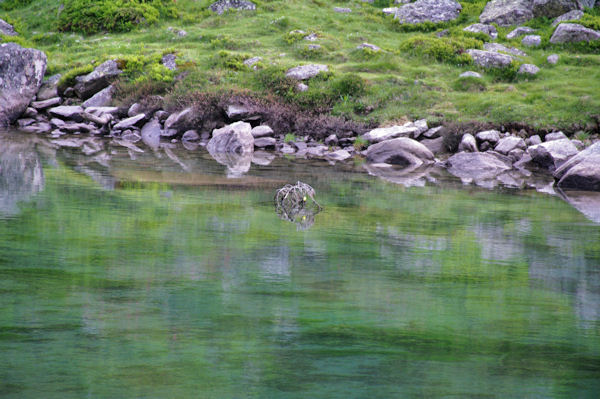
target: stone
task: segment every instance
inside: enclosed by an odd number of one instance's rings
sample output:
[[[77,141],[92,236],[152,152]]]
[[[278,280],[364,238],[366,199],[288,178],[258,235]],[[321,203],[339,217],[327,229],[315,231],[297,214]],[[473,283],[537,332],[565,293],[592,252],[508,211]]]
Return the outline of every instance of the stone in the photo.
[[[519,67],[518,74],[527,75],[536,75],[540,70],[540,68],[532,64],[523,64]]]
[[[440,136],[440,132],[443,128],[443,126],[439,126],[427,130],[427,131],[423,133],[423,136],[429,139],[433,139],[438,137]]]
[[[111,120],[112,116],[106,114],[102,116],[98,116],[94,114],[90,113],[84,111],[84,112],[81,113],[82,118],[87,121],[97,124],[101,126],[108,124]]]
[[[299,92],[304,92],[308,90],[309,88],[306,84],[302,83],[298,83],[296,86],[296,90]]]
[[[324,143],[325,145],[330,146],[334,146],[338,145],[339,141],[337,136],[334,134],[332,134],[325,138]]]
[[[557,183],[558,187],[563,188],[596,191],[600,191],[600,142],[596,142],[589,147],[575,155],[557,169],[553,175]]]
[[[243,105],[239,105],[232,104],[228,105],[225,113],[229,119],[233,121],[248,120],[256,120],[260,119],[260,114],[254,111],[249,107]]]
[[[86,75],[75,77],[76,83],[73,88],[76,95],[83,100],[88,99],[101,90],[109,86],[119,75],[123,73],[119,68],[117,62],[114,60],[108,60],[97,67],[90,73]]]
[[[137,103],[133,103],[129,108],[127,112],[127,115],[130,117],[137,115],[141,113],[142,113],[142,108],[141,104]]]
[[[434,162],[434,154],[424,145],[415,140],[404,137],[383,141],[368,147],[366,155],[368,163],[384,163],[405,166],[430,164]]]
[[[189,107],[179,112],[176,112],[172,114],[165,120],[164,125],[164,130],[176,130],[178,131],[184,129],[186,124],[188,124],[188,118],[192,116],[192,109],[193,108]]]
[[[167,31],[174,33],[177,36],[181,38],[187,36],[187,32],[186,31],[182,29],[178,29],[173,27],[169,27],[168,26]]]
[[[590,29],[578,24],[568,23],[561,23],[555,30],[549,42],[554,44],[559,43],[569,43],[586,41],[587,42],[600,39],[600,31]]]
[[[198,141],[200,140],[200,136],[196,130],[187,130],[182,136],[182,141],[186,142]]]
[[[584,12],[580,10],[573,10],[559,16],[552,22],[552,26],[556,26],[562,22],[580,20],[582,16],[583,18]]]
[[[382,9],[382,13],[386,15],[396,15],[399,9],[398,7],[388,7]]]
[[[473,78],[482,78],[482,76],[480,73],[472,71],[467,71],[460,74],[459,77],[464,78],[472,77]]]
[[[162,57],[161,62],[163,66],[172,71],[176,71],[178,69],[176,63],[177,56],[175,54],[171,53],[170,54],[166,54]]]
[[[260,63],[258,62],[262,61],[262,57],[253,57],[243,61],[243,64],[249,67],[253,67],[256,68],[255,64]]]
[[[489,51],[500,53],[504,53],[516,56],[519,56],[524,57],[528,55],[524,52],[514,47],[510,47],[497,43],[489,43],[489,42],[484,44],[484,50]]]
[[[507,154],[515,148],[526,149],[527,147],[524,140],[521,138],[513,136],[509,136],[503,138],[499,140],[498,144],[494,148],[494,150],[499,153],[505,155]]]
[[[418,0],[413,3],[406,4],[397,9],[393,17],[403,24],[417,24],[427,22],[431,22],[435,23],[451,21],[456,19],[460,14],[462,7],[459,2],[452,0]]]
[[[527,35],[522,38],[521,43],[522,45],[530,47],[536,47],[541,45],[541,36],[537,35]]]
[[[255,139],[261,137],[272,136],[274,133],[271,127],[270,127],[266,125],[262,125],[252,128],[251,133]]]
[[[252,153],[254,148],[254,138],[251,133],[251,125],[245,122],[236,122],[219,129],[213,130],[212,137],[207,146],[207,149],[212,156],[215,153],[230,153],[241,154]]]
[[[484,142],[484,141],[495,145],[500,139],[500,132],[496,130],[490,130],[486,131],[478,132],[475,137],[480,141],[478,142]]]
[[[35,108],[29,107],[28,106],[22,115],[23,117],[28,118],[34,118],[38,116],[39,115],[38,111]]]
[[[463,31],[475,33],[482,33],[486,35],[492,39],[496,39],[498,37],[498,33],[496,27],[493,25],[479,23],[475,23],[464,28]]]
[[[59,107],[49,108],[48,113],[52,116],[57,117],[63,119],[67,119],[72,120],[76,122],[80,122],[83,121],[82,113],[85,112],[81,106],[57,106]]]
[[[57,88],[58,83],[61,77],[61,74],[56,74],[43,81],[41,86],[36,96],[36,101],[41,101],[45,100],[59,96]]]
[[[160,141],[162,129],[159,121],[155,118],[153,118],[143,126],[140,133],[142,141],[149,147],[153,149],[158,149],[160,145]]]
[[[555,54],[553,54],[547,57],[547,61],[549,64],[553,64],[553,65],[557,64],[557,63],[559,59],[559,55]]]
[[[526,144],[529,146],[537,145],[542,143],[542,141],[539,135],[534,135],[526,139]]]
[[[353,11],[350,8],[334,7],[334,12],[339,13],[350,13]]]
[[[101,107],[108,106],[112,101],[115,89],[113,85],[111,85],[103,89],[85,101],[84,101],[82,105],[87,108],[88,107]]]
[[[366,140],[371,143],[377,143],[382,141],[387,140],[401,136],[408,137],[418,131],[419,129],[411,124],[412,123],[408,123],[402,126],[395,126],[383,128],[377,128],[370,131],[361,136],[363,140]]]
[[[21,118],[16,121],[17,126],[20,128],[22,128],[33,124],[34,122],[35,124],[35,119],[31,118]]]
[[[426,132],[429,128],[426,119],[422,119],[412,122],[412,127],[416,128],[415,132],[411,134],[412,138],[417,138],[422,134]]]
[[[528,27],[518,27],[513,30],[507,34],[506,38],[508,39],[512,39],[535,32],[536,30],[532,28]]]
[[[1,19],[0,20],[0,35],[11,36],[17,36],[18,34],[14,29],[14,27],[5,21]]]
[[[209,8],[211,11],[216,13],[220,15],[227,11],[231,9],[238,10],[256,10],[256,5],[250,1],[244,0],[219,0],[212,4]]]
[[[572,144],[570,140],[565,138],[557,140],[549,141],[529,147],[527,151],[528,153],[537,164],[552,171],[558,168],[569,159],[577,154],[578,152],[577,148]]]
[[[109,107],[103,106],[105,107],[89,107],[85,108],[85,112],[91,113],[98,116],[107,115],[105,114],[112,115],[116,115],[120,112],[118,107]]]
[[[137,126],[141,125],[146,119],[146,114],[142,113],[135,116],[130,117],[122,120],[113,126],[114,131],[115,130],[123,130]]]
[[[56,106],[60,104],[61,103],[61,99],[60,97],[56,97],[47,100],[39,101],[35,101],[31,103],[31,107],[35,108],[37,110],[42,110]]]
[[[474,152],[478,152],[476,141],[474,136],[468,133],[467,133],[465,134],[464,134],[458,148],[459,151]]]
[[[38,91],[42,83],[46,68],[47,60],[46,56],[42,51],[31,49],[26,49],[14,43],[5,43],[0,45],[0,127],[6,126],[12,123],[25,111]]]
[[[310,41],[317,41],[318,39],[318,35],[314,32],[307,35],[303,38],[303,40]]]
[[[521,24],[534,18],[532,7],[531,0],[493,0],[488,2],[479,18],[481,23],[495,23],[501,26],[508,26]]]
[[[494,179],[502,173],[511,169],[511,166],[489,153],[485,153],[475,152],[471,153],[465,152],[460,152],[450,157],[445,164],[449,173],[461,179],[466,183],[475,182],[481,182],[487,180]]]
[[[475,64],[482,67],[487,68],[501,68],[508,67],[511,63],[513,59],[511,56],[494,52],[481,50],[469,49],[471,50],[467,50],[468,53],[472,58]]]
[[[532,9],[534,17],[540,17],[553,18],[564,14],[570,11],[579,9],[578,0],[533,0]]]
[[[435,137],[437,138],[425,139],[421,140],[420,143],[424,145],[426,147],[434,154],[439,154],[445,152],[444,143],[444,138],[442,137]]]
[[[330,160],[337,161],[343,161],[347,159],[352,157],[352,155],[347,151],[342,149],[336,151],[325,154],[325,157]]]
[[[40,134],[41,133],[46,133],[51,132],[52,128],[50,124],[45,122],[37,122],[39,123],[32,124],[22,128],[21,129],[23,132]]]
[[[254,146],[260,148],[270,147],[274,147],[276,145],[277,141],[275,138],[271,137],[261,137],[259,138],[255,138],[254,141]]]
[[[559,131],[560,132],[555,132],[547,134],[544,138],[544,139],[546,142],[551,141],[565,139],[567,139],[567,137],[564,133]]]
[[[319,64],[310,64],[308,65],[299,66],[289,69],[286,73],[286,77],[292,78],[298,80],[306,80],[312,78],[316,76],[321,72],[326,72],[330,69],[325,65]]]
[[[356,47],[360,50],[367,49],[376,52],[382,51],[381,50],[381,48],[375,45],[368,43],[365,42]]]

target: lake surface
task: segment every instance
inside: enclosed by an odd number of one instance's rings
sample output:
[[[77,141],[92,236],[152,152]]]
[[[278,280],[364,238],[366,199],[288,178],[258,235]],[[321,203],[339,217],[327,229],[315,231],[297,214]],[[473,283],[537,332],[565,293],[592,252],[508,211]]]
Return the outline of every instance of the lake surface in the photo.
[[[140,153],[115,148],[87,157],[79,149],[64,150],[36,137],[0,139],[0,398],[585,398],[600,396],[600,224],[559,198],[531,190],[481,189],[440,175],[437,182],[409,188],[366,174],[361,165],[329,165],[322,161],[304,161],[276,158],[269,166],[253,164],[249,172],[236,178],[201,149],[192,151],[177,148]],[[300,180],[312,185],[323,211],[296,224],[278,218],[272,200],[278,187]]]

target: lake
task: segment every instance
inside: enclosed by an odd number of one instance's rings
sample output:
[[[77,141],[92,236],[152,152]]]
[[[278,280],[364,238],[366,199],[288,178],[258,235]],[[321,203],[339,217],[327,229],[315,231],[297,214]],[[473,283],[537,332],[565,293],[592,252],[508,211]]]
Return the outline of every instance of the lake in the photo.
[[[212,160],[205,150],[175,147],[143,152],[113,147],[85,156],[80,149],[60,148],[43,138],[6,134],[0,141],[0,398],[596,398],[600,393],[600,226],[592,208],[580,211],[561,198],[532,190],[467,186],[441,172],[410,187],[367,174],[360,162],[343,165],[281,157],[256,160],[247,173],[235,173]],[[300,180],[313,186],[322,211],[292,223],[277,216],[273,200],[277,188]]]

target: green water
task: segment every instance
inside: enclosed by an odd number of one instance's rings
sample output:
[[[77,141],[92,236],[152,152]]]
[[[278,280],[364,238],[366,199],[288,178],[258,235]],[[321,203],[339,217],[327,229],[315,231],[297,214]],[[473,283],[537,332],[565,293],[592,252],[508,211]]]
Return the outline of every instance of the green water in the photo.
[[[178,162],[163,153],[139,153],[134,163],[124,150],[89,158],[32,139],[0,147],[0,398],[597,398],[600,394],[600,227],[561,199],[532,191],[484,190],[453,183],[407,188],[366,175],[359,166],[330,166],[325,163],[276,159],[271,166],[255,166],[240,179],[227,179],[225,168],[210,160],[206,153],[173,150]],[[276,188],[300,179],[313,185],[324,210],[315,216],[313,226],[304,230],[277,217],[272,202]]]

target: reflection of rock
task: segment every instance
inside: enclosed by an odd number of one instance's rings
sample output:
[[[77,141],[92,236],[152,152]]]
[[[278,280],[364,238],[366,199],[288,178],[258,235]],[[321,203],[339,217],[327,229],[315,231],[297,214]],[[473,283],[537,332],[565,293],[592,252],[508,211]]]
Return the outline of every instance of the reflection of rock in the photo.
[[[241,177],[250,170],[252,159],[252,153],[236,154],[238,153],[230,153],[214,152],[216,153],[209,152],[212,157],[219,163],[223,165],[227,166],[227,177],[232,178],[237,178]]]
[[[425,185],[427,181],[426,177],[432,168],[430,165],[420,166],[413,165],[405,168],[401,168],[388,164],[365,164],[364,166],[370,175],[376,176],[382,179],[396,184],[400,184],[408,187],[417,186],[421,187]]]
[[[18,203],[29,199],[30,197],[43,190],[44,186],[44,176],[41,162],[38,154],[35,149],[32,141],[17,141],[15,137],[7,136],[0,136],[0,213],[7,215],[13,215],[19,213]]]
[[[600,223],[600,192],[578,191],[559,191],[560,196],[566,201],[580,212],[588,219],[596,223]]]

